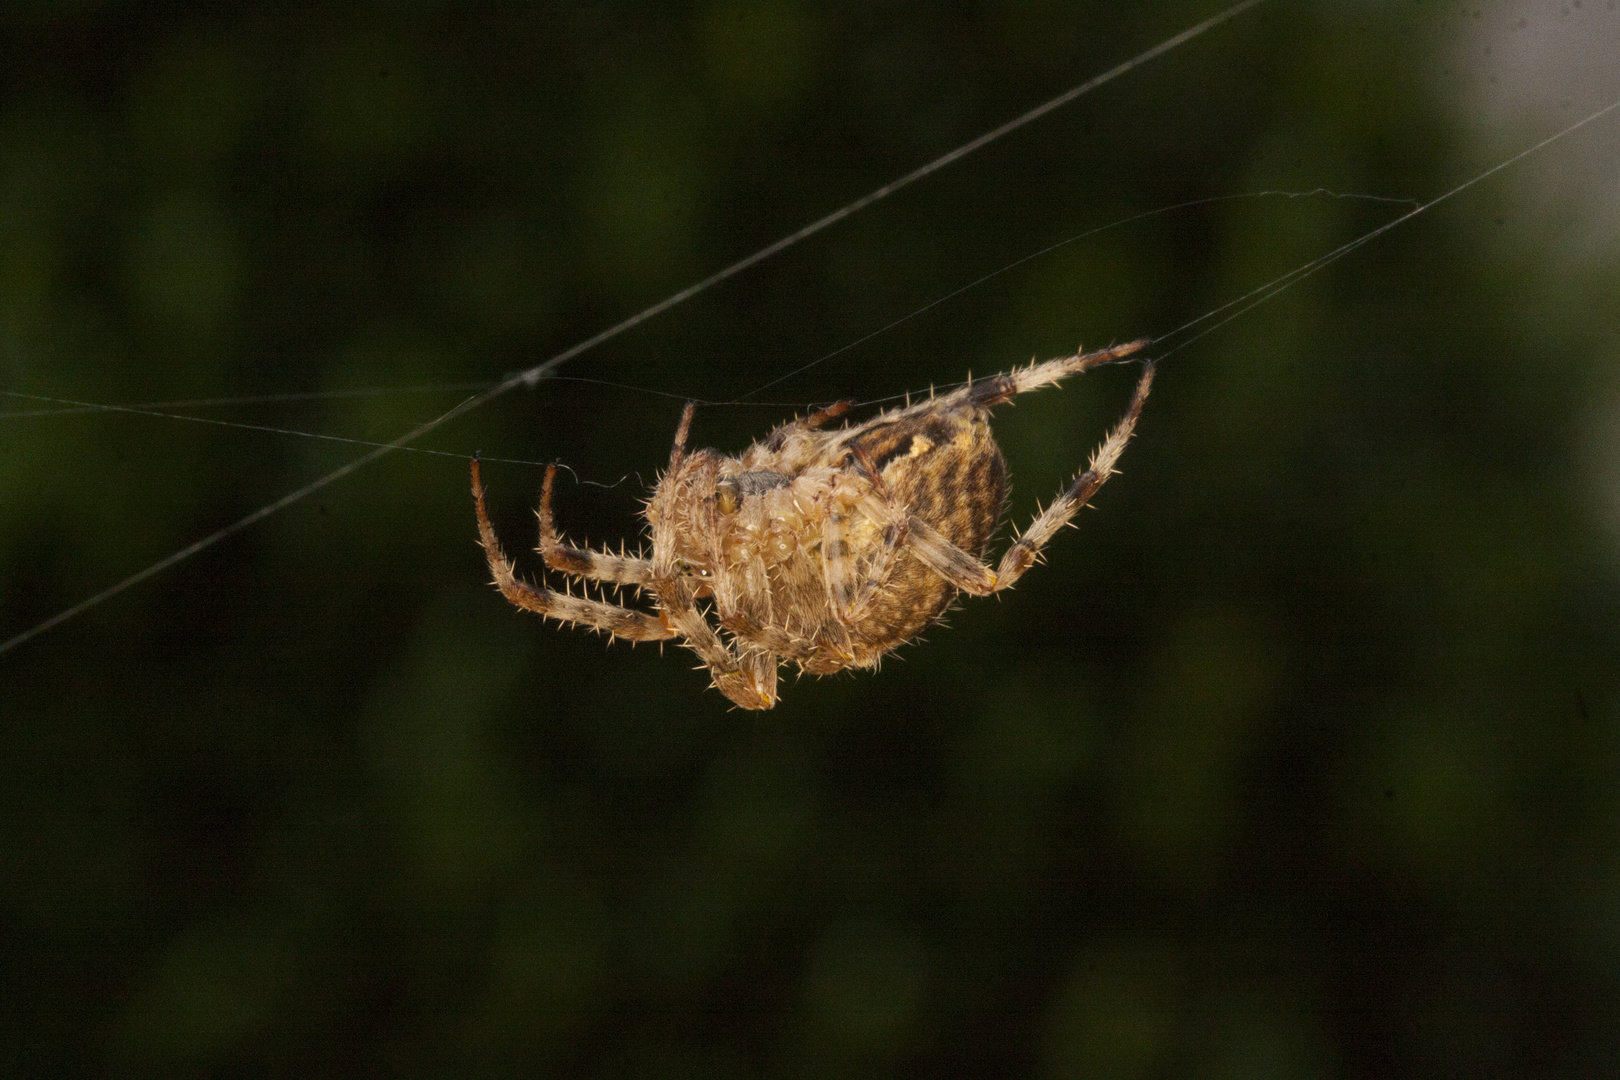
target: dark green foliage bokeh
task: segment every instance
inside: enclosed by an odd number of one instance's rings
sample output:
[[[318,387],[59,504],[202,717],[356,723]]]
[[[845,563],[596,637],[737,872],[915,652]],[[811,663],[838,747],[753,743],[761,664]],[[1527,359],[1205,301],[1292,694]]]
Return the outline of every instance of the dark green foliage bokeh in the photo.
[[[1122,473],[1013,594],[965,606],[874,675],[787,682],[774,713],[732,713],[681,649],[622,648],[512,612],[486,584],[467,492],[465,455],[567,463],[558,510],[572,537],[633,538],[639,495],[665,457],[682,398],[763,402],[700,410],[696,440],[734,450],[807,403],[910,392],[1074,348],[1165,333],[1395,216],[1399,203],[1274,196],[1199,204],[1073,242],[801,373],[797,369],[1020,257],[1097,226],[1186,201],[1279,189],[1431,198],[1611,97],[1517,114],[1475,106],[1489,92],[1532,102],[1543,78],[1477,46],[1568,24],[1620,53],[1615,4],[1271,2],[561,369],[568,376],[496,401],[397,453],[0,657],[0,1069],[13,1076],[1053,1076],[1346,1077],[1612,1074],[1620,1053],[1620,453],[1613,116],[1403,226],[1167,359]],[[18,4],[0,19],[0,390],[174,413],[352,439],[385,441],[1214,12],[1207,3],[847,5],[711,0],[689,6]],[[0,638],[5,640],[363,453],[354,444],[0,398]],[[997,426],[1015,474],[1014,523],[1064,484],[1124,405],[1135,368],[1112,368],[1006,409]],[[496,523],[531,575],[537,467],[488,465]]]

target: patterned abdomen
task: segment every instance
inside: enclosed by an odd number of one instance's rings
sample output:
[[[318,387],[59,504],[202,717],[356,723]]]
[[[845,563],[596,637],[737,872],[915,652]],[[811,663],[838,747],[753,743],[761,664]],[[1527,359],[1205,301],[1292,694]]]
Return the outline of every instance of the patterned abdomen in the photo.
[[[986,413],[971,415],[935,413],[900,418],[863,431],[854,443],[876,467],[893,500],[975,557],[982,557],[999,522],[1006,495],[1007,473],[1004,458],[992,435]],[[892,578],[853,629],[853,637],[862,642],[855,663],[864,666],[873,665],[881,654],[907,641],[940,616],[958,590],[906,551],[900,552]]]

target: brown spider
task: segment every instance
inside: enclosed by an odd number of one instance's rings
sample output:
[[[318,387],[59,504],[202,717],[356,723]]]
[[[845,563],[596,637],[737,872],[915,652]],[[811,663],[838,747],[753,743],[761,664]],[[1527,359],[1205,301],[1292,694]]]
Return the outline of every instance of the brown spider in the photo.
[[[783,425],[738,457],[686,447],[694,405],[685,406],[668,465],[645,508],[653,545],[650,558],[570,547],[558,540],[551,509],[555,465],[546,470],[539,510],[541,554],[547,567],[582,579],[635,587],[658,607],[657,614],[528,585],[516,577],[488,519],[477,459],[472,462],[472,488],[483,547],[501,593],[520,608],[634,641],[683,640],[711,670],[715,687],[743,709],[769,709],[776,703],[778,664],[785,659],[818,676],[850,667],[869,668],[939,618],[959,591],[982,596],[1010,587],[1040,558],[1043,547],[1107,480],[1131,435],[1153,380],[1153,365],[1146,365],[1126,414],[1094,454],[1087,469],[1017,538],[994,572],[980,560],[1002,515],[1007,485],[1005,461],[989,427],[990,410],[1018,395],[1139,351],[1145,340],[1021,368],[833,431],[821,428],[853,406],[844,401]],[[707,596],[724,636],[696,604]]]

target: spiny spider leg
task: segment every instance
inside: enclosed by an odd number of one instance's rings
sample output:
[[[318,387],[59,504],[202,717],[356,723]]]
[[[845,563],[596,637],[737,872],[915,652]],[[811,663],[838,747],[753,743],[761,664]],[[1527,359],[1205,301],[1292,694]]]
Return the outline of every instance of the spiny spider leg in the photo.
[[[931,526],[914,515],[910,515],[907,547],[921,561],[961,590],[975,596],[983,596],[995,591],[998,587],[994,573],[975,556],[961,548]]]
[[[748,709],[768,709],[775,705],[776,681],[774,657],[768,679],[762,673],[763,664],[754,656],[746,667],[696,605],[695,587],[688,578],[672,572],[656,574],[652,582],[666,621],[710,670],[715,687],[737,704]],[[683,417],[672,458],[672,470],[680,465],[692,411],[690,403]],[[673,545],[666,540],[660,553],[661,528],[654,528],[655,564],[662,559],[674,570]],[[702,490],[712,491],[717,477],[717,462],[711,458],[703,464]],[[718,566],[711,569],[706,583],[712,590],[723,587],[720,578],[730,571]]]
[[[715,611],[724,626],[725,617],[739,611],[739,569],[733,565],[728,557],[721,539],[719,499],[711,495],[703,498],[700,511],[700,521],[706,549],[710,552],[713,563],[707,583],[713,592]],[[703,468],[701,484],[704,491],[712,490],[718,475],[718,469],[715,463],[709,461]]]
[[[781,655],[793,660],[805,660],[817,651],[813,641],[793,636],[785,627],[777,625],[767,571],[763,562],[756,557],[746,559],[740,570],[727,562],[721,538],[719,499],[706,499],[704,528],[709,549],[716,553],[717,563],[712,584],[715,601],[715,614],[721,626],[741,641],[749,642],[770,654],[773,673]],[[741,602],[741,595],[753,596],[763,609],[764,623]],[[768,678],[760,677],[755,681],[774,698],[775,673]],[[745,666],[750,662],[748,653],[744,652],[742,662]],[[752,661],[763,668],[763,660]]]
[[[1003,557],[995,575],[995,586],[998,591],[1010,587],[1038,560],[1045,545],[1090,499],[1114,472],[1114,468],[1132,435],[1154,378],[1155,366],[1150,362],[1145,367],[1127,412],[1093,455],[1086,471],[1023,531]]]
[[[646,559],[590,549],[575,548],[560,542],[555,526],[551,507],[556,465],[549,465],[545,472],[540,503],[537,513],[540,524],[540,542],[538,550],[549,568],[578,577],[623,585],[634,585],[650,591],[653,571],[652,563]]]
[[[748,647],[743,649],[739,661],[741,677],[747,681],[749,691],[757,696],[758,704],[746,704],[736,696],[729,695],[735,701],[749,708],[758,708],[762,704],[767,708],[774,706],[777,696],[779,658],[775,653],[762,648]]]
[[[802,417],[778,426],[767,438],[764,444],[766,449],[773,452],[781,449],[788,436],[797,431],[816,429],[847,412],[856,405],[853,399],[839,401]]]
[[[815,650],[813,643],[795,638],[785,629],[774,624],[775,616],[765,565],[757,558],[747,559],[740,570],[727,562],[721,538],[719,500],[711,498],[705,501],[704,526],[708,548],[715,553],[717,562],[711,583],[715,602],[715,614],[720,624],[736,638],[755,644],[765,650],[797,660],[811,655]],[[756,598],[763,607],[766,623],[762,623],[740,602],[743,594]],[[768,680],[774,697],[775,675]]]
[[[757,670],[747,670],[696,606],[689,586],[679,578],[659,583],[657,589],[665,618],[676,632],[710,670],[715,687],[737,704],[748,709],[769,709],[775,704],[775,673],[766,681]]]
[[[738,633],[737,627],[756,622],[747,609],[749,599],[763,607],[761,613],[768,626],[776,622],[765,564],[757,555],[744,557],[740,565],[731,563],[722,542],[719,499],[711,494],[703,500],[703,526],[714,563],[709,583],[713,591],[715,617],[734,637],[727,653],[733,658],[726,668],[710,663],[715,685],[735,703],[750,709],[769,708],[776,704],[779,656],[771,647],[773,638],[787,638],[785,633],[748,635]],[[711,460],[705,464],[702,490],[715,492],[718,479],[718,462]]]
[[[655,616],[636,610],[555,592],[547,588],[530,586],[518,578],[510,561],[505,557],[488,516],[478,460],[474,457],[471,467],[472,486],[480,534],[488,563],[497,585],[505,598],[516,606],[560,621],[588,626],[630,641],[667,640],[676,636],[676,631]]]
[[[1150,344],[1146,338],[1090,353],[1082,353],[1016,369],[959,389],[941,399],[942,405],[949,407],[959,400],[984,408],[991,408],[1012,400],[1015,396],[1055,384],[1070,376],[1100,365],[1116,361],[1136,353]]]
[[[736,636],[756,643],[781,657],[796,661],[804,660],[818,653],[818,646],[810,639],[798,638],[780,627],[763,625],[746,613],[739,610],[728,612],[719,611],[717,606],[717,616],[722,626]]]
[[[1046,543],[1082,508],[1110,476],[1132,433],[1153,381],[1154,367],[1150,362],[1139,380],[1129,409],[1092,458],[1087,470],[1021,533],[993,573],[989,567],[912,514],[908,547],[918,558],[963,591],[981,596],[1009,588],[1038,560]]]
[[[883,543],[867,566],[865,579],[857,584],[855,580],[857,568],[844,538],[847,520],[835,510],[828,515],[824,525],[823,554],[828,594],[836,615],[848,626],[862,616],[880,589],[891,577],[898,554],[908,538],[912,516],[896,505],[873,459],[865,448],[857,444],[851,452],[856,468],[872,489],[857,505],[867,518],[883,526]]]
[[[649,521],[666,523],[664,527],[654,526],[652,561],[654,587],[662,598],[668,581],[672,579],[676,571],[673,533],[667,526],[675,493],[675,485],[661,480],[647,510]],[[685,456],[691,424],[695,410],[695,403],[690,401],[685,404],[671,450],[669,465],[664,480],[671,480],[676,477]]]

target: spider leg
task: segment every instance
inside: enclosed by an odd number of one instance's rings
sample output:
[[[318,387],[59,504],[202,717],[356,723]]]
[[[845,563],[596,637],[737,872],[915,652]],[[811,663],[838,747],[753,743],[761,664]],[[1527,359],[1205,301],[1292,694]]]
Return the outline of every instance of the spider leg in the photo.
[[[1092,458],[1087,470],[1020,534],[995,571],[912,514],[907,545],[914,555],[958,588],[973,595],[984,596],[1010,587],[1038,560],[1046,543],[1078,512],[1114,472],[1114,467],[1131,436],[1152,383],[1154,368],[1150,363],[1139,380],[1129,409]]]
[[[856,505],[867,518],[883,528],[883,543],[868,565],[864,579],[856,583],[857,572],[845,537],[848,526],[847,515],[839,513],[836,507],[828,514],[823,527],[823,563],[829,598],[837,618],[847,626],[861,618],[881,587],[889,581],[900,551],[906,544],[914,518],[896,504],[868,452],[858,444],[852,452],[857,470],[872,488]]]
[[[868,566],[868,575],[858,583],[859,569],[852,555],[848,540],[851,512],[835,501],[825,517],[822,527],[822,564],[827,598],[832,607],[837,627],[846,628],[863,615],[871,600],[889,577],[895,555],[916,519],[910,518],[869,494],[855,504],[868,519],[884,525],[885,543]],[[823,640],[816,651],[833,653],[845,664],[854,658],[846,636],[843,642],[834,643]]]
[[[650,588],[653,568],[649,560],[588,549],[575,548],[560,542],[556,531],[551,506],[556,466],[551,464],[545,472],[539,509],[537,513],[540,523],[540,543],[538,549],[549,568],[578,577],[618,584]]]
[[[740,656],[740,666],[752,690],[761,700],[770,703],[763,707],[769,708],[774,705],[777,695],[779,659],[774,652],[761,648],[746,648]]]
[[[1148,345],[1146,338],[1105,349],[1052,360],[997,375],[954,391],[940,400],[939,405],[947,408],[958,405],[969,405],[980,408],[991,408],[1010,401],[1018,395],[1058,383],[1068,377],[1137,353]]]
[[[683,411],[672,446],[669,469],[672,473],[678,468],[685,453],[687,446],[691,424],[695,410],[695,402],[689,401],[684,406]]]
[[[813,430],[842,415],[854,407],[854,399],[839,401],[805,416],[783,424],[774,429],[764,442],[765,449],[774,452],[780,450],[789,436],[795,432]]]
[[[676,493],[678,476],[685,457],[695,403],[686,402],[672,447],[668,468],[661,479],[647,508],[647,520],[664,525],[655,524],[653,532],[652,572],[655,591],[659,580],[672,578],[675,573],[675,556],[672,531],[668,526],[671,506]]]
[[[780,658],[802,661],[816,654],[820,648],[814,641],[796,637],[781,628],[763,624],[746,613],[739,611],[721,613],[717,611],[721,625],[737,637],[754,644]]]
[[[720,532],[720,513],[717,499],[708,499],[706,506],[705,528],[707,545],[717,555],[711,583],[715,602],[715,612],[720,624],[734,636],[771,655],[769,679],[762,674],[757,683],[774,696],[776,666],[782,656],[795,660],[805,659],[815,653],[816,645],[808,639],[796,637],[774,623],[774,612],[769,578],[764,562],[756,556],[746,559],[741,567],[733,567],[724,556]],[[741,601],[744,596],[758,599],[757,607],[762,608],[763,619]],[[741,661],[746,665],[750,654],[745,650]]]
[[[717,631],[697,608],[689,585],[678,579],[657,579],[654,585],[666,620],[711,671],[713,685],[736,704],[745,709],[760,710],[772,708],[776,701],[776,663],[773,655],[763,650],[749,650],[741,660],[722,639]],[[764,660],[769,657],[768,672]]]
[[[1093,455],[1086,471],[1023,531],[1003,557],[995,575],[995,589],[1009,588],[1038,560],[1045,545],[1089,500],[1114,472],[1114,468],[1132,435],[1154,377],[1154,366],[1149,362],[1140,378],[1127,412]]]
[[[650,583],[667,621],[710,670],[714,686],[740,707],[751,710],[772,709],[776,700],[776,658],[758,650],[746,650],[741,660],[696,605],[697,587],[689,577],[676,572],[674,548],[667,524],[658,524],[654,530],[654,573]],[[721,593],[734,587],[726,567],[716,565],[708,568],[702,584],[715,592],[717,609],[722,606]],[[688,404],[672,456],[671,474],[681,465],[684,454],[684,438],[693,408]],[[715,501],[712,494],[707,501],[709,545],[718,564],[723,558],[715,545]],[[701,487],[712,492],[718,465],[712,458],[694,466],[702,470]]]
[[[723,626],[744,612],[743,597],[757,598],[757,603],[763,607],[763,622],[770,623],[772,614],[772,598],[763,562],[757,557],[745,557],[736,566],[728,556],[721,535],[721,514],[718,497],[711,495],[703,500],[702,523],[705,545],[712,555],[710,586],[713,591],[716,611]],[[711,459],[701,466],[699,485],[701,490],[714,491],[718,476],[718,464]]]
[[[535,588],[517,578],[511,562],[505,557],[488,516],[478,461],[474,458],[471,469],[472,487],[481,539],[494,580],[505,598],[517,607],[565,622],[582,624],[630,641],[668,640],[677,633],[656,616],[632,609],[559,593],[543,587]]]

